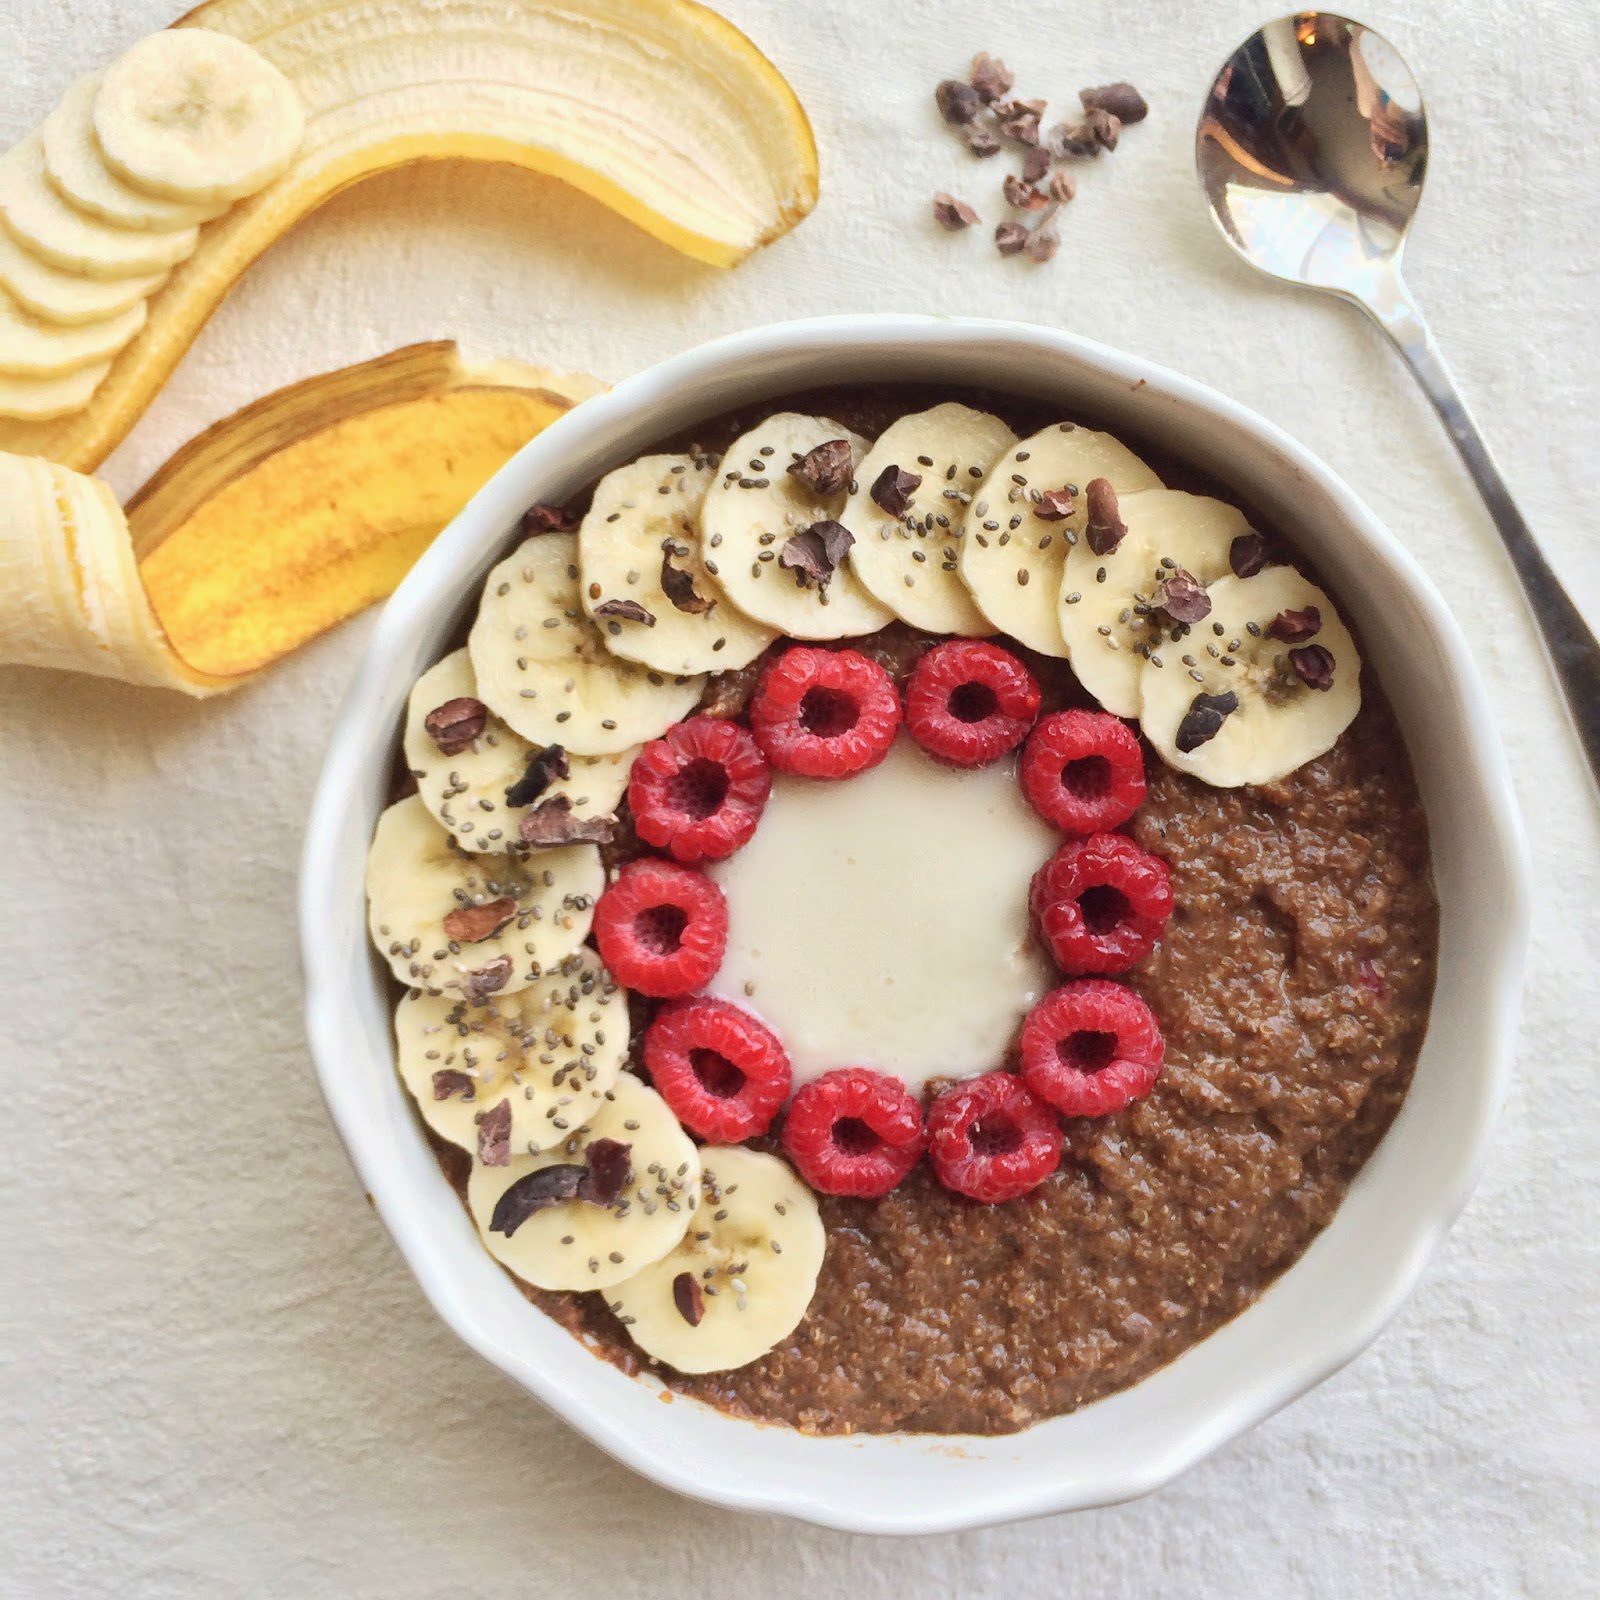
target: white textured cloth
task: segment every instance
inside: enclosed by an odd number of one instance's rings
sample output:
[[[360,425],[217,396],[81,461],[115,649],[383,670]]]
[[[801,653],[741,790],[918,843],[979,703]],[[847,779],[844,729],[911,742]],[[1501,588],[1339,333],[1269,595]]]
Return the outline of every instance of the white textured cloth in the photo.
[[[205,704],[80,677],[8,669],[0,678],[0,791],[11,831],[0,864],[8,947],[3,1008],[6,1161],[0,1171],[0,1592],[7,1600],[336,1595],[342,1600],[661,1594],[1248,1596],[1592,1595],[1600,1541],[1596,1099],[1598,814],[1489,523],[1419,392],[1356,312],[1254,278],[1215,239],[1190,173],[1193,117],[1215,63],[1272,8],[1258,0],[958,4],[953,0],[720,0],[795,83],[814,121],[824,161],[822,204],[796,233],[728,275],[683,260],[571,190],[510,170],[443,167],[389,176],[338,198],[273,249],[238,285],[108,471],[124,493],[208,421],[293,378],[431,336],[614,378],[711,334],[789,315],[871,309],[979,313],[1053,322],[1184,370],[1271,416],[1332,463],[1418,554],[1477,643],[1532,831],[1539,914],[1519,1073],[1479,1192],[1399,1321],[1353,1366],[1161,1494],[1124,1507],[972,1535],[898,1543],[844,1537],[685,1504],[617,1467],[462,1347],[433,1315],[355,1185],[320,1105],[301,1032],[292,893],[301,828],[329,722],[370,624],[349,624],[234,696]],[[1600,54],[1600,11],[1577,0],[1374,3],[1370,12],[1422,75],[1435,145],[1410,277],[1535,529],[1591,615],[1599,615],[1594,486],[1600,180],[1576,130],[1587,68]],[[1001,163],[972,163],[935,123],[930,88],[980,46],[1025,64],[1021,89],[1065,102],[1080,85],[1129,76],[1149,94],[1153,115],[1085,177],[1051,268],[997,260],[985,232],[947,238],[927,220],[930,192],[950,187],[996,219]],[[0,143],[23,135],[70,81],[176,14],[176,0],[7,0],[0,8]]]

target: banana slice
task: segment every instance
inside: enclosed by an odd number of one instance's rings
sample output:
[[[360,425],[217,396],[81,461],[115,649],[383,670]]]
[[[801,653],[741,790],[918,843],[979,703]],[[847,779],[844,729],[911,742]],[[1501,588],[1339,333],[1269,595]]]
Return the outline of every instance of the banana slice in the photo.
[[[685,455],[655,455],[640,458],[602,477],[577,536],[584,609],[603,632],[612,653],[663,673],[684,674],[735,669],[748,664],[774,640],[774,631],[736,611],[705,566],[700,548],[699,512],[715,470],[704,459]]]
[[[533,536],[490,572],[468,646],[481,700],[515,731],[538,746],[557,745],[583,755],[615,755],[655,737],[691,711],[704,689],[703,675],[667,675],[616,658],[607,650],[604,634],[584,615],[579,596],[576,536],[550,532]]]
[[[219,201],[198,205],[156,197],[124,182],[106,166],[93,131],[93,113],[102,75],[92,74],[74,82],[41,127],[45,176],[53,188],[75,209],[119,228],[167,231],[201,225],[226,211],[230,202]]]
[[[102,321],[128,310],[160,289],[168,276],[165,272],[119,279],[94,279],[50,265],[24,249],[10,234],[0,227],[0,284],[25,310],[46,321],[66,327]]]
[[[395,1017],[399,1070],[425,1121],[438,1135],[468,1150],[476,1150],[480,1131],[477,1118],[503,1101],[510,1105],[509,1149],[535,1156],[593,1120],[621,1071],[630,1044],[628,998],[593,952],[585,946],[545,977],[512,995],[494,995],[485,1004],[413,991],[398,1004]]]
[[[454,701],[476,700],[476,684],[467,650],[463,648],[446,656],[419,679],[410,697],[404,741],[405,759],[428,811],[468,851],[506,851],[520,843],[519,822],[537,805],[561,795],[577,819],[614,816],[625,791],[636,749],[601,757],[567,756],[568,776],[553,776],[526,805],[509,804],[506,792],[527,778],[530,762],[539,751],[486,709],[481,730],[463,745],[460,734],[471,731],[471,723],[433,734],[427,726],[429,715]]]
[[[146,319],[146,306],[142,301],[108,320],[66,328],[36,318],[18,305],[14,298],[0,288],[0,373],[36,377],[56,377],[108,360],[137,334]]]
[[[240,39],[200,27],[183,27],[155,33],[135,43],[103,76],[93,109],[94,131],[108,167],[127,183],[158,196],[195,205],[236,200],[258,191],[287,168],[304,136],[305,118],[299,95],[287,78],[260,53]]]
[[[558,966],[576,951],[590,932],[593,907],[604,885],[604,872],[594,844],[573,844],[520,857],[465,853],[433,819],[418,795],[412,795],[390,806],[379,819],[367,860],[366,881],[371,937],[400,982],[433,993],[452,993],[480,1000],[490,994],[514,994]]]
[[[1118,511],[1128,531],[1112,551],[1097,556],[1082,536],[1065,557],[1059,591],[1059,628],[1068,648],[1074,673],[1105,710],[1127,719],[1139,715],[1144,646],[1159,649],[1168,639],[1175,623],[1162,604],[1166,600],[1184,610],[1184,596],[1174,591],[1180,573],[1189,575],[1202,587],[1228,574],[1231,540],[1249,531],[1248,521],[1238,509],[1214,498],[1161,488],[1120,496]]]
[[[534,1155],[513,1151],[503,1166],[475,1160],[468,1181],[467,1203],[487,1249],[518,1278],[546,1291],[606,1289],[663,1256],[681,1240],[700,1200],[700,1155],[659,1094],[628,1073],[620,1074],[587,1128]]]
[[[1156,650],[1142,668],[1142,730],[1167,764],[1221,788],[1278,780],[1332,747],[1359,710],[1361,662],[1352,639],[1327,594],[1290,566],[1274,566],[1247,578],[1223,577],[1210,587],[1211,613],[1184,639]]]
[[[701,511],[702,552],[732,604],[772,628],[799,639],[822,640],[872,633],[894,618],[859,582],[842,552],[828,557],[831,574],[823,577],[785,566],[785,555],[796,550],[788,541],[820,523],[837,521],[847,498],[849,475],[841,469],[817,489],[787,470],[820,447],[843,439],[848,445],[852,471],[867,449],[866,441],[828,418],[778,412],[730,445]]]
[[[1106,477],[1120,495],[1160,487],[1158,476],[1115,437],[1064,422],[1047,428],[1022,441],[995,463],[970,505],[959,561],[960,571],[976,604],[994,627],[1042,654],[1063,658],[1067,653],[1056,610],[1065,550],[1081,535],[1086,517],[1083,489],[1094,478]],[[1078,491],[1070,514],[1057,516],[1064,506],[1042,497],[1069,487]]]
[[[162,271],[189,257],[199,237],[194,226],[160,232],[113,227],[68,205],[45,181],[41,140],[34,135],[0,156],[0,221],[25,248],[55,266],[93,278],[119,279]]]
[[[87,404],[110,369],[110,360],[104,360],[57,376],[41,377],[0,374],[0,416],[28,421],[42,421],[71,414],[80,410]]]
[[[808,1309],[825,1253],[826,1237],[814,1198],[780,1158],[741,1147],[713,1147],[700,1150],[703,1172],[700,1210],[680,1243],[671,1252],[617,1285],[605,1298],[637,1344],[654,1358],[683,1373],[725,1371],[752,1362],[788,1337]]]
[[[954,402],[896,420],[880,437],[856,469],[856,487],[839,518],[856,538],[849,557],[852,570],[868,592],[908,624],[932,632],[977,636],[993,631],[959,576],[958,559],[968,510],[976,489],[1000,455],[1017,443],[1016,435],[1000,418]],[[897,516],[885,511],[871,491],[883,472],[895,467],[921,478]]]

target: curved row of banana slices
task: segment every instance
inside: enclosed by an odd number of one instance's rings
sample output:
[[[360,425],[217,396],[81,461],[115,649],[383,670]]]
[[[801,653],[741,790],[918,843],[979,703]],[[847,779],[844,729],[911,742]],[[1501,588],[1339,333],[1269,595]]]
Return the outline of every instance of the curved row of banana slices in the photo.
[[[303,136],[304,115],[295,89],[262,55],[236,38],[200,27],[158,32],[134,45],[109,69],[74,82],[38,132],[0,155],[0,415],[38,422],[86,406],[115,355],[144,327],[147,299],[196,247],[199,228],[285,170]]]

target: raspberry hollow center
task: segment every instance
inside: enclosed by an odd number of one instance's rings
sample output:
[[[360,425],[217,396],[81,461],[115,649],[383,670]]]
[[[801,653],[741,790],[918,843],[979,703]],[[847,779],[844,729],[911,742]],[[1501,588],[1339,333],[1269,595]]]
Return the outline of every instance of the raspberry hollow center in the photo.
[[[855,1155],[865,1154],[877,1148],[881,1141],[862,1119],[854,1117],[840,1118],[832,1127],[832,1141],[846,1154]]]
[[[708,1093],[718,1097],[731,1099],[738,1095],[747,1081],[746,1073],[714,1049],[700,1047],[690,1051],[690,1065],[701,1085]]]
[[[853,697],[836,689],[819,686],[806,691],[800,703],[799,722],[805,731],[819,738],[836,738],[853,729],[859,717],[859,705]]]
[[[959,686],[950,695],[947,703],[951,715],[963,723],[975,724],[986,720],[998,711],[999,703],[994,691],[989,685],[978,682],[969,682]]]
[[[1070,1034],[1058,1041],[1057,1052],[1064,1065],[1085,1073],[1094,1073],[1110,1065],[1115,1058],[1117,1036],[1109,1031],[1083,1029]]]
[[[641,944],[656,956],[671,956],[679,950],[688,921],[687,911],[675,904],[666,903],[641,910],[634,920],[635,933]]]
[[[1086,928],[1093,934],[1109,933],[1126,919],[1131,909],[1129,902],[1121,890],[1109,885],[1092,885],[1079,895],[1078,904]]]
[[[968,1137],[973,1153],[982,1159],[1013,1153],[1021,1145],[1022,1135],[1014,1122],[1004,1114],[982,1118],[971,1126]]]
[[[672,777],[668,785],[668,802],[674,810],[696,821],[701,821],[715,814],[723,805],[729,789],[728,771],[722,763],[702,757],[691,761]]]
[[[1089,755],[1067,762],[1062,771],[1062,784],[1072,793],[1086,800],[1099,799],[1107,793],[1111,782],[1111,765],[1102,755]]]

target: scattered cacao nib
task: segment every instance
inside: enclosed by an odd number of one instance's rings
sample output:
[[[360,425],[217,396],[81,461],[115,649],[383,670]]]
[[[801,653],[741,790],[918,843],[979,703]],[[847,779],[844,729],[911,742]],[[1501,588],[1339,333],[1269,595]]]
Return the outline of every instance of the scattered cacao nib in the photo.
[[[522,842],[535,846],[554,846],[580,842],[603,844],[612,842],[619,826],[615,815],[599,815],[580,818],[574,815],[570,798],[565,793],[546,798],[519,820],[519,834]]]
[[[997,133],[988,125],[974,121],[961,130],[971,153],[981,158],[995,155],[1001,148],[1001,141]]]
[[[704,1300],[701,1286],[691,1271],[682,1271],[674,1277],[672,1285],[674,1304],[679,1313],[690,1326],[698,1326],[704,1316]]]
[[[1018,222],[1005,222],[996,227],[995,234],[995,242],[998,252],[1003,256],[1010,256],[1018,254],[1026,247],[1029,236],[1029,230]]]
[[[884,468],[869,489],[870,498],[887,515],[899,518],[909,509],[910,497],[922,482],[922,475],[906,471],[895,463]]]
[[[1102,477],[1090,480],[1085,489],[1087,513],[1085,528],[1085,537],[1091,551],[1098,556],[1108,555],[1116,549],[1128,531],[1119,514],[1118,499],[1114,488],[1108,479]]]
[[[509,1165],[510,1153],[509,1142],[511,1123],[511,1108],[509,1099],[503,1099],[487,1111],[479,1113],[474,1118],[477,1131],[477,1153],[479,1162],[486,1167]]]
[[[787,471],[818,497],[830,498],[845,491],[850,481],[853,467],[850,442],[841,437],[818,445],[789,465]]]
[[[1053,126],[1046,135],[1045,146],[1052,156],[1058,159],[1087,157],[1097,155],[1101,148],[1088,124],[1063,122]]]
[[[970,68],[970,82],[982,101],[989,103],[1008,95],[1014,83],[1014,75],[1001,60],[984,52],[980,52],[973,57]]]
[[[595,607],[593,615],[598,618],[611,618],[654,626],[656,621],[655,615],[638,602],[630,599],[614,599],[604,601]]]
[[[818,522],[787,539],[779,552],[778,567],[794,572],[801,587],[825,588],[854,541],[854,536],[843,524],[831,519]]]
[[[753,697],[765,659],[765,654],[743,667],[712,675],[694,714],[722,719],[730,719],[742,716]]]
[[[1043,491],[1037,503],[1033,505],[1033,514],[1039,520],[1048,522],[1064,520],[1071,516],[1076,508],[1077,494],[1074,486],[1067,485],[1060,488]]]
[[[1051,158],[1048,151],[1041,146],[1036,145],[1030,147],[1024,152],[1021,165],[1021,176],[1027,183],[1036,184],[1046,177],[1050,170]]]
[[[1042,101],[1026,102],[1013,101],[1003,103],[1007,109],[1002,113],[1001,105],[995,105],[996,114],[1000,116],[999,131],[1003,137],[1026,147],[1040,144],[1040,119],[1046,103]]]
[[[968,203],[944,192],[937,192],[933,198],[932,213],[935,221],[948,231],[960,231],[980,221],[978,212]],[[792,473],[800,463],[795,463],[789,468]],[[848,447],[846,447],[847,466],[848,462]]]
[[[561,507],[546,503],[536,503],[523,514],[521,532],[525,536],[550,532],[565,532],[575,530],[579,524],[579,519]]]
[[[574,1198],[587,1170],[582,1164],[562,1163],[539,1168],[514,1181],[500,1196],[491,1214],[489,1230],[510,1238],[526,1220],[539,1211]]]
[[[1288,656],[1291,667],[1299,678],[1311,689],[1324,692],[1332,689],[1336,662],[1333,654],[1325,647],[1316,643],[1289,649]]]
[[[1321,621],[1320,610],[1316,605],[1311,605],[1301,610],[1287,609],[1280,611],[1266,627],[1265,632],[1268,637],[1290,644],[1300,645],[1311,639],[1320,631]]]
[[[660,586],[670,602],[678,611],[691,615],[701,615],[712,609],[716,602],[697,593],[694,587],[693,575],[686,570],[672,566],[670,555],[663,555],[660,577]]]
[[[1047,203],[1045,195],[1032,184],[1014,174],[1008,174],[1003,182],[1002,189],[1007,204],[1018,210],[1031,211],[1042,209]]]
[[[459,943],[477,943],[491,937],[517,916],[517,901],[509,896],[503,896],[479,905],[459,907],[446,914],[442,920],[443,930],[449,940]]]
[[[565,749],[559,744],[552,744],[530,753],[523,776],[505,790],[505,801],[508,806],[517,807],[533,804],[555,779],[569,776],[570,766]]]
[[[447,755],[457,755],[468,749],[482,733],[486,724],[488,712],[484,703],[473,697],[459,697],[444,702],[428,713],[424,720],[425,729],[441,753]]]
[[[608,1138],[598,1138],[587,1146],[585,1171],[576,1191],[576,1198],[598,1206],[613,1206],[632,1178],[631,1144]]]
[[[1059,248],[1060,238],[1057,230],[1041,223],[1031,233],[1024,247],[1024,252],[1030,260],[1042,264],[1052,259]]]
[[[1086,111],[1101,110],[1111,114],[1124,126],[1144,120],[1148,113],[1148,105],[1137,89],[1127,81],[1079,90],[1079,98]]]
[[[1259,533],[1252,531],[1235,537],[1231,542],[1229,552],[1229,567],[1235,576],[1245,578],[1255,575],[1267,564],[1268,550],[1267,540]]]
[[[1238,695],[1230,690],[1220,694],[1199,693],[1195,696],[1179,726],[1174,740],[1177,751],[1187,754],[1207,743],[1219,733],[1227,716],[1238,709]]]
[[[1057,170],[1051,175],[1047,189],[1050,198],[1059,205],[1072,201],[1076,194],[1075,182],[1065,170]]]
[[[465,1101],[475,1100],[476,1081],[466,1072],[454,1069],[442,1069],[432,1073],[432,1092],[434,1101],[444,1101],[458,1095]]]
[[[954,126],[963,126],[971,122],[978,112],[983,102],[978,90],[968,83],[953,79],[942,80],[936,87],[935,100],[941,115],[946,122]]]
[[[1098,147],[1108,151],[1116,150],[1121,128],[1121,121],[1110,112],[1100,109],[1088,111],[1083,124]]]
[[[1190,624],[1197,623],[1210,614],[1213,604],[1205,589],[1191,573],[1180,567],[1169,571],[1158,584],[1157,603],[1173,621]]]
[[[461,981],[462,993],[469,1003],[481,1003],[489,995],[502,989],[514,972],[514,963],[509,955],[500,955],[482,967],[468,972]]]

